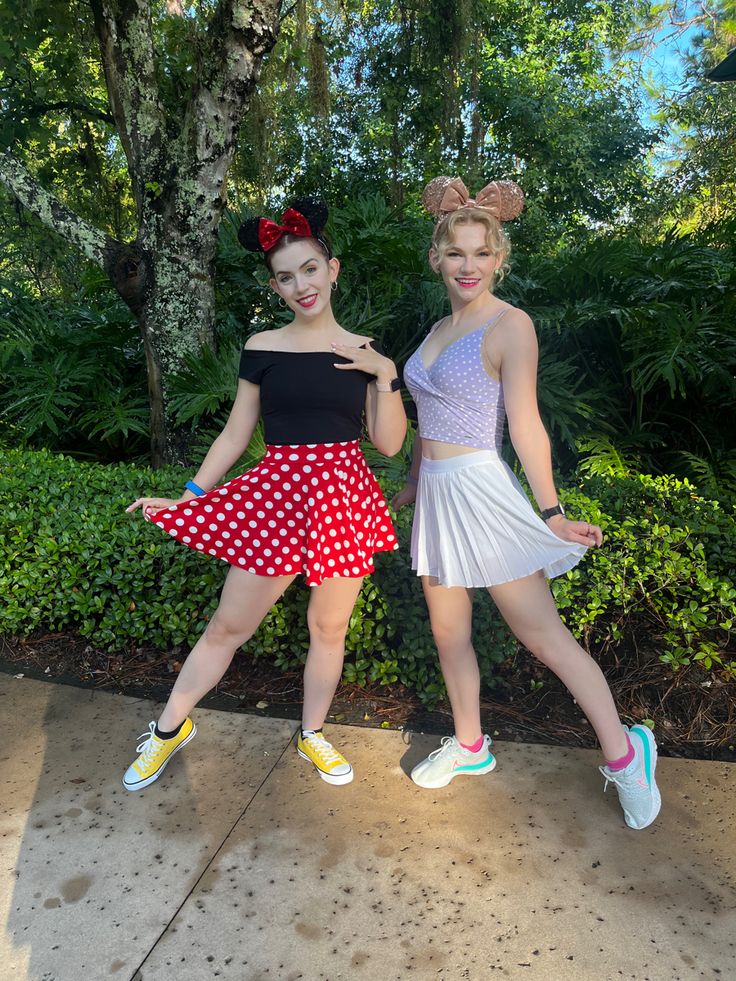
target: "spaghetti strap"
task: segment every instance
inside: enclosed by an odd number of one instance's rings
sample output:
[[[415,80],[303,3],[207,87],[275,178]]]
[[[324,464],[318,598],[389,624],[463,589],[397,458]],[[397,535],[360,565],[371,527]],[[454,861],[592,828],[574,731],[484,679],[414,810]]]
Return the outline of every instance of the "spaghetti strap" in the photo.
[[[493,367],[488,357],[485,346],[487,338],[489,337],[503,317],[512,307],[508,306],[501,311],[487,325],[481,339],[481,357],[484,369],[491,378],[500,382],[500,376]]]

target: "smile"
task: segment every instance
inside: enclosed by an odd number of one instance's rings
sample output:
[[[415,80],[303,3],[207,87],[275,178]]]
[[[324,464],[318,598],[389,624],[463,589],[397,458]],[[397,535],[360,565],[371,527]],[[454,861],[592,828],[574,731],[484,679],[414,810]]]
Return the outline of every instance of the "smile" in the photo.
[[[307,308],[311,307],[316,303],[319,295],[315,293],[299,299],[297,301],[302,308]]]
[[[480,281],[480,279],[465,279],[457,278],[456,281],[461,288],[469,289],[475,287]]]

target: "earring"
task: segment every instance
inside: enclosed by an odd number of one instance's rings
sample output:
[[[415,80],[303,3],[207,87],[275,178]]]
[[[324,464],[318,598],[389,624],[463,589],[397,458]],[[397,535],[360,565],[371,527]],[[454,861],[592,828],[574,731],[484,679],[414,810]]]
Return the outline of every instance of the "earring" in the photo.
[[[282,296],[279,296],[277,302],[280,307],[284,308],[288,307],[286,302]]]
[[[333,292],[337,290],[337,280],[334,280],[331,285],[331,289]]]

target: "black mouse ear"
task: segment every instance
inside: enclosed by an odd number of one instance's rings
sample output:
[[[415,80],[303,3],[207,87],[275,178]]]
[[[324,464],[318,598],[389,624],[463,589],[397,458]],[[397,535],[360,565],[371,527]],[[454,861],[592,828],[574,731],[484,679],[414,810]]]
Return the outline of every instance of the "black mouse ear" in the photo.
[[[328,209],[324,202],[319,199],[312,197],[302,197],[291,202],[290,207],[304,216],[307,220],[314,235],[317,236],[323,231],[328,219]]]
[[[247,220],[241,225],[238,231],[238,238],[241,244],[246,250],[256,252],[264,252],[259,240],[259,227],[262,219],[258,216]]]

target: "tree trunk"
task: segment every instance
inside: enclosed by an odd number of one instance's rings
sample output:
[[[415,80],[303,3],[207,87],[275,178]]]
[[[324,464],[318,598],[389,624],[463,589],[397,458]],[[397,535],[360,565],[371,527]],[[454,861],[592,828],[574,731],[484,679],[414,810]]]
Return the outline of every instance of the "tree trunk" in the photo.
[[[149,394],[151,410],[151,451],[152,465],[157,468],[165,463],[187,464],[187,435],[174,425],[169,407],[168,381],[171,375],[181,369],[187,354],[195,354],[205,345],[215,347],[215,308],[214,275],[203,268],[197,256],[169,256],[162,249],[154,268],[154,281],[146,297],[140,320],[148,367]]]
[[[183,367],[185,355],[215,344],[214,272],[218,229],[225,203],[225,178],[234,154],[238,132],[265,55],[274,45],[279,29],[280,0],[220,0],[210,16],[203,48],[194,62],[199,68],[188,95],[174,111],[164,106],[158,87],[151,0],[91,0],[112,116],[126,155],[138,220],[136,242],[126,244],[87,224],[39,184],[35,177],[8,153],[0,159],[0,179],[18,200],[105,270],[139,322],[146,355],[151,413],[151,463],[185,462],[185,441],[171,420],[167,379]]]

